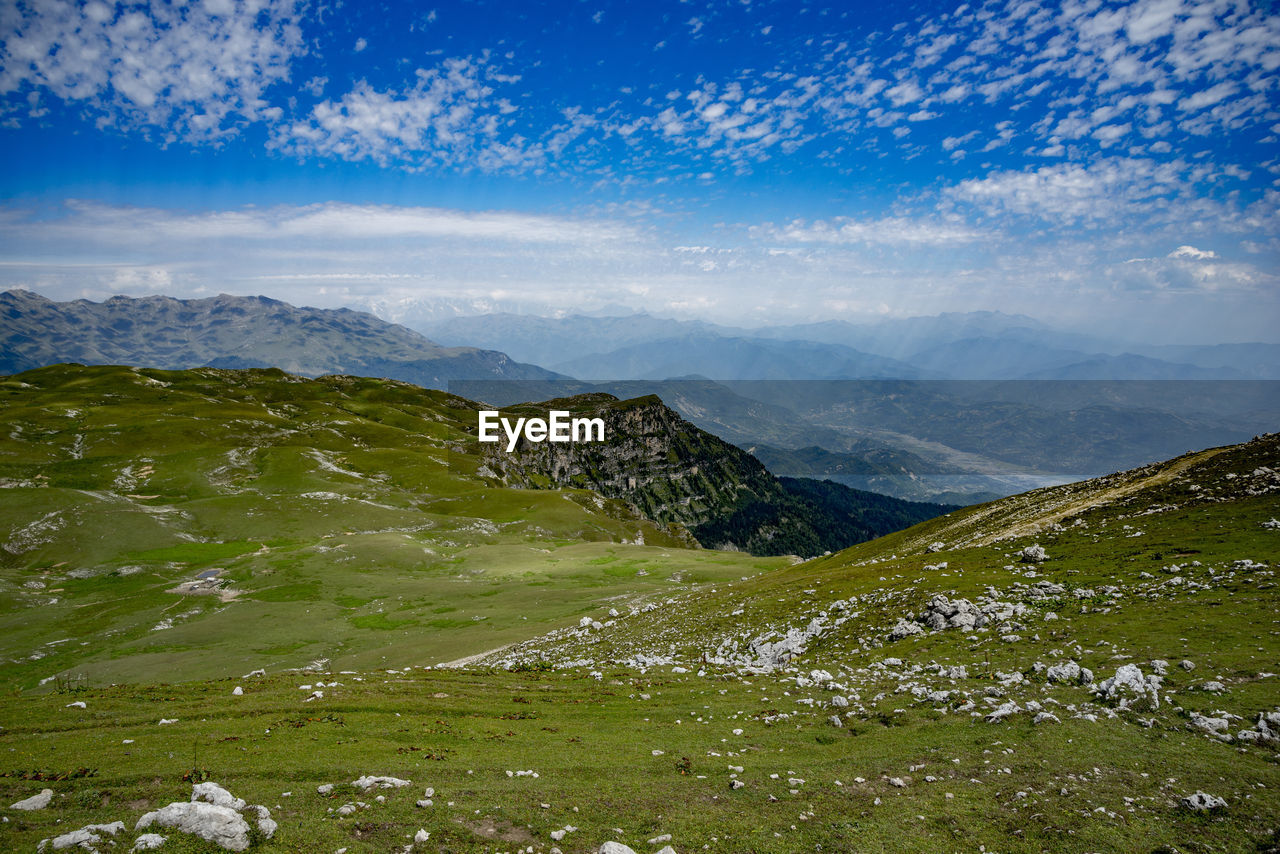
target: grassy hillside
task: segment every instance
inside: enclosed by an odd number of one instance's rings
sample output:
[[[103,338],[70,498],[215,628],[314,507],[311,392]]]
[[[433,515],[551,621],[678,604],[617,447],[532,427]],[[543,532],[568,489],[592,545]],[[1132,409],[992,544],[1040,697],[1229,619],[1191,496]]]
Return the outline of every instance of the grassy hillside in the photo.
[[[448,661],[528,637],[533,626],[555,626],[604,601],[673,591],[698,581],[742,576],[779,562],[677,548],[686,542],[637,515],[626,505],[583,490],[543,491],[497,488],[476,474],[482,463],[464,430],[474,429],[474,404],[446,394],[390,381],[335,377],[307,381],[278,371],[160,371],[62,366],[0,380],[0,682],[28,689],[67,671],[94,682],[205,678],[328,660],[337,668]]]
[[[524,641],[459,669],[433,666],[442,657],[404,644],[429,631],[419,610],[405,640],[307,670],[249,675],[254,653],[232,677],[175,683],[159,669],[109,677],[25,659],[3,665],[11,689],[0,709],[0,807],[50,788],[52,803],[33,813],[1,809],[0,838],[15,851],[90,823],[124,821],[118,844],[127,850],[143,812],[190,798],[192,782],[208,778],[271,810],[280,828],[253,851],[482,851],[593,852],[608,839],[651,853],[668,842],[679,852],[1264,851],[1279,845],[1280,628],[1274,566],[1280,546],[1280,437],[1194,454],[1164,464],[965,509],[819,560],[759,573],[769,563],[736,555],[620,545],[645,525],[548,492],[520,492],[523,502],[547,496],[566,515],[538,519],[550,538],[517,520],[505,490],[488,489],[446,465],[455,399],[337,379],[302,410],[354,420],[369,446],[326,461],[365,480],[300,462],[307,443],[335,441],[299,413],[270,427],[315,432],[258,453],[283,460],[231,483],[249,529],[343,523],[311,508],[283,513],[267,498],[272,477],[318,478],[317,490],[347,495],[341,511],[389,513],[361,501],[397,507],[393,484],[414,482],[413,466],[439,455],[431,497],[460,512],[431,517],[444,529],[339,535],[320,542],[367,550],[366,537],[389,537],[402,548],[430,548],[488,573],[499,550],[549,548],[536,565],[585,549],[558,611],[520,622]],[[5,567],[7,631],[68,618],[43,602],[68,593],[74,581],[48,539]],[[287,579],[321,586],[284,618],[238,621],[242,633],[307,637],[306,608],[345,607],[360,587],[329,588],[330,573],[380,585],[385,574],[429,582],[431,572],[344,569],[330,556],[323,572]],[[51,459],[5,477],[34,479],[56,461],[73,477],[77,438],[46,432],[21,447]],[[52,654],[96,664],[94,646],[115,644],[116,634],[64,623]],[[214,459],[163,468],[157,456],[147,482],[115,491],[124,497],[157,493],[150,483],[189,482]],[[419,451],[376,469],[388,478],[373,485],[366,465],[386,429]],[[204,563],[266,560],[254,529]],[[71,483],[18,487],[25,519],[41,520],[40,490],[95,491]],[[173,409],[201,409],[201,389],[155,389]],[[361,775],[388,775],[412,782],[402,788],[363,791],[352,784]],[[174,449],[199,444],[197,421],[171,422]],[[261,592],[287,580],[275,575],[240,573],[234,583]],[[351,612],[374,620],[398,617],[386,596]],[[157,372],[123,372],[101,379],[104,385],[169,380]],[[49,390],[72,400],[89,393],[65,375],[48,379]],[[167,851],[220,850],[168,830]],[[63,405],[52,399],[18,421],[28,431]],[[245,421],[261,421],[282,402],[246,402]],[[113,620],[115,599],[99,592],[85,609]],[[1224,803],[1198,812],[1182,802],[1201,791]],[[656,577],[696,557],[681,586]],[[1105,681],[1134,668],[1141,676],[1131,688]],[[83,460],[92,459],[93,430],[80,430]],[[623,564],[622,582],[589,574]],[[589,530],[597,542],[568,546],[570,537]],[[624,561],[652,557],[641,577]],[[202,498],[179,506],[197,521]],[[70,675],[32,687],[40,672]],[[187,654],[199,655],[206,639],[194,635]],[[632,584],[654,584],[641,599]]]

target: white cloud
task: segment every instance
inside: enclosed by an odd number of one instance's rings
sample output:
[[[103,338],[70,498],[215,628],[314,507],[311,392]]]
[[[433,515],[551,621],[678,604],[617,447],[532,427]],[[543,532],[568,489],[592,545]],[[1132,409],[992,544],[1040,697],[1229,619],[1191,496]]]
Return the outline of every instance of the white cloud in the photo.
[[[1211,250],[1201,250],[1189,245],[1183,245],[1178,247],[1165,257],[1176,259],[1185,259],[1198,260],[1213,259],[1217,257],[1215,252]]]
[[[299,156],[330,156],[352,161],[366,160],[413,169],[433,167],[456,168],[479,168],[485,171],[515,170],[541,163],[542,151],[510,131],[514,109],[508,99],[496,97],[494,86],[519,80],[495,73],[484,59],[454,59],[431,69],[418,69],[414,85],[396,91],[380,90],[363,81],[338,100],[328,99],[316,105],[306,118],[276,127],[269,145],[275,149]]]
[[[82,105],[106,125],[142,129],[166,139],[203,140],[235,133],[237,122],[269,119],[266,90],[289,76],[291,60],[304,51],[295,0],[224,0],[192,4],[76,3],[69,0],[43,0],[30,4],[4,3],[0,8],[0,89],[10,112],[20,109],[29,94],[48,92],[68,102]]]
[[[170,242],[194,244],[211,241],[241,241],[247,244],[270,244],[277,241],[300,240],[352,244],[418,238],[521,243],[598,245],[615,241],[631,242],[640,238],[634,227],[606,220],[577,219],[502,211],[469,212],[440,208],[328,203],[301,206],[251,207],[192,214],[167,209],[124,207],[72,200],[66,204],[67,216],[47,221],[26,217],[11,217],[0,223],[0,232],[10,242],[42,242],[100,246],[153,246]]]
[[[836,217],[829,221],[817,221],[810,223],[798,220],[780,227],[768,226],[755,229],[754,234],[759,238],[787,243],[881,244],[889,245],[944,246],[973,243],[985,237],[982,232],[961,222],[955,222],[897,217],[874,219],[859,219],[844,217]]]
[[[1196,182],[1211,176],[1205,169],[1178,161],[1167,163],[1137,158],[1111,158],[1088,164],[1078,163],[1058,164],[1020,171],[1006,170],[991,172],[987,177],[966,180],[944,191],[944,196],[954,201],[972,205],[991,214],[1010,214],[1033,217],[1062,224],[1091,224],[1115,222],[1127,217],[1143,215],[1162,223],[1178,217],[1193,219],[1211,205],[1216,214],[1226,216],[1226,211],[1201,198],[1189,198]],[[1176,198],[1178,205],[1167,204]]]

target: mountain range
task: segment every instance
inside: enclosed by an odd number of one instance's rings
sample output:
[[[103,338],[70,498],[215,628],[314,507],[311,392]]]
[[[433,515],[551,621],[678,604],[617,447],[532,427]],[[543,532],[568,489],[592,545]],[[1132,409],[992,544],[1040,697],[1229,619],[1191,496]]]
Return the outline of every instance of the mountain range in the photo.
[[[911,318],[892,318],[869,324],[838,321],[747,329],[696,321],[677,321],[648,315],[544,317],[505,313],[452,317],[423,324],[420,331],[441,342],[499,348],[516,358],[541,364],[576,377],[602,379],[658,379],[695,374],[714,379],[915,378],[1000,379],[1280,379],[1280,344],[1154,345],[1105,339],[1056,329],[1025,316],[986,311]]]
[[[135,298],[120,296],[97,303],[86,300],[55,302],[26,290],[0,292],[0,373],[12,373],[62,362],[114,364],[177,369],[205,366],[230,368],[277,367],[299,375],[348,374],[393,378],[437,389],[458,378],[553,379],[559,374],[518,362],[500,352],[469,347],[443,347],[410,330],[363,312],[296,307],[270,298],[221,295],[205,299],[183,300],[162,296]]]

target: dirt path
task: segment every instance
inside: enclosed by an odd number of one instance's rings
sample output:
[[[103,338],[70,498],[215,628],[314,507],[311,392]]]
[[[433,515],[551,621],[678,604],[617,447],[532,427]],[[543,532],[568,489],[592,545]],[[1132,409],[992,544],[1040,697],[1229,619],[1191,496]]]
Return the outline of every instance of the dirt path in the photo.
[[[1168,483],[1188,469],[1217,455],[1228,448],[1215,448],[1191,455],[1174,462],[1148,477],[1140,478],[1125,484],[1088,495],[1067,503],[1049,512],[1022,523],[1015,524],[996,533],[990,533],[973,544],[977,545],[987,545],[998,540],[1014,538],[1033,534],[1047,526],[1091,508],[1111,503],[1143,490]]]
[[[515,644],[507,644],[502,646],[479,653],[438,664],[437,667],[448,668],[452,668],[465,667],[475,663],[489,656],[504,650]]]

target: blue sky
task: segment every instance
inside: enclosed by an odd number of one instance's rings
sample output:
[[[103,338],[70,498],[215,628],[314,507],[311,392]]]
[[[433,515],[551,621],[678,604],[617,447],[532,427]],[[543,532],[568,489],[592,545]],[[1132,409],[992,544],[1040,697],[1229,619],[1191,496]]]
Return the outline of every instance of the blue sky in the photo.
[[[1280,315],[1280,95],[1280,17],[1265,7],[1227,0],[946,4],[726,2],[476,2],[309,5],[221,0],[180,4],[36,2],[0,7],[0,287],[27,287],[55,298],[262,292],[300,304],[360,306],[409,320],[423,299],[560,311],[617,306],[745,324],[989,309],[1022,312],[1061,326],[1167,341],[1277,340]]]

